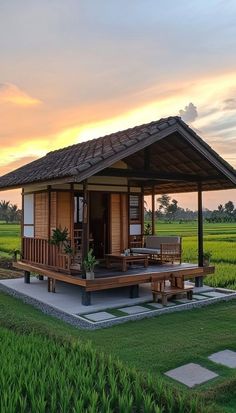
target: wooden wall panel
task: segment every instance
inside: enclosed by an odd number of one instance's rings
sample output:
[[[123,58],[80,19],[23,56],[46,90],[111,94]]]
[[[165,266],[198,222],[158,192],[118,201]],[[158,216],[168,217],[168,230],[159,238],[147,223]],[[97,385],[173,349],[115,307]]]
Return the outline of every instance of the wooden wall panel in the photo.
[[[110,250],[111,248],[111,253],[120,253],[121,251],[121,201],[120,194],[111,194],[111,198],[110,219],[110,223],[111,233],[110,239],[111,243]]]
[[[50,233],[52,236],[52,232],[57,226],[57,192],[53,192],[53,190],[50,194],[51,199],[50,200]]]
[[[58,192],[57,195],[57,227],[61,227],[61,229],[67,228],[69,232],[69,237],[71,233],[71,214],[72,210],[71,205],[71,192]]]
[[[49,214],[48,207],[48,193],[46,192],[35,193],[35,238],[47,239],[48,237],[48,212]]]
[[[128,248],[128,195],[126,194],[122,194],[120,195],[121,205],[121,252],[123,252],[123,250]]]

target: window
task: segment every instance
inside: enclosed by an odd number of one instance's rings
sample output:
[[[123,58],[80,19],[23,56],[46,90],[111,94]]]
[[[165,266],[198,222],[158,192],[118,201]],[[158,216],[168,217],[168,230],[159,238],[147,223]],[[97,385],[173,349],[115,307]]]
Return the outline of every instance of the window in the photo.
[[[79,196],[75,196],[74,199],[74,223],[82,223],[83,221],[83,197]]]
[[[140,195],[130,195],[129,198],[129,213],[130,221],[133,222],[140,222],[141,220],[141,199]]]

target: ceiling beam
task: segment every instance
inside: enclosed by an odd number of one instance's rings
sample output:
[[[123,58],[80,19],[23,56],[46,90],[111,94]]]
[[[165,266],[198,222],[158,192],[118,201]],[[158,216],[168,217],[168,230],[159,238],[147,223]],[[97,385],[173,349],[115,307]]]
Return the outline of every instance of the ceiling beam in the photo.
[[[196,182],[200,182],[205,180],[209,181],[210,180],[219,180],[222,178],[219,176],[204,176],[192,174],[172,173],[159,171],[147,170],[122,169],[116,168],[108,168],[101,171],[96,174],[102,176],[106,176],[123,177],[132,178],[153,180],[170,181],[181,181]]]

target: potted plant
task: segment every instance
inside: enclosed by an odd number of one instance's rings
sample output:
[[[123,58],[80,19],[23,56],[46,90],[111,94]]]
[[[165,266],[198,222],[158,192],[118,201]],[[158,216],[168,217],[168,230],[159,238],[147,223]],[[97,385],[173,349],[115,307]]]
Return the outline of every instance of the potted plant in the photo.
[[[209,266],[211,257],[212,257],[212,253],[209,251],[205,251],[203,254],[203,266]]]
[[[93,249],[90,249],[86,257],[83,262],[83,266],[85,270],[86,274],[86,279],[94,279],[94,268],[98,263],[98,262],[93,254]]]
[[[75,260],[75,255],[76,257],[75,251],[71,246],[70,241],[68,237],[68,229],[64,227],[63,231],[61,228],[57,228],[53,230],[53,233],[51,238],[49,242],[53,245],[57,246],[58,248],[58,252],[59,254],[63,253],[67,255],[68,257],[68,263],[69,269],[73,272],[77,273],[81,268],[80,264],[78,264]]]
[[[57,245],[55,246],[60,247],[61,245],[65,248],[68,244],[68,230],[69,229],[65,228],[62,230],[61,228],[57,228],[53,230],[52,238],[51,236],[50,243],[53,245]]]

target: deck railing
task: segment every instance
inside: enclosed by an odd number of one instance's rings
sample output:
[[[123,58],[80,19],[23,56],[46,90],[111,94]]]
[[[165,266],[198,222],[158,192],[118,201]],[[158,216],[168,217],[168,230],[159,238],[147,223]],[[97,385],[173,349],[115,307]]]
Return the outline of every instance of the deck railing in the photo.
[[[56,268],[54,269],[69,271],[70,269],[71,259],[69,255],[64,253],[60,248],[54,245],[50,244],[48,240],[44,239],[36,238],[29,238],[23,237],[23,252],[22,261],[29,262],[29,263],[41,265]]]

